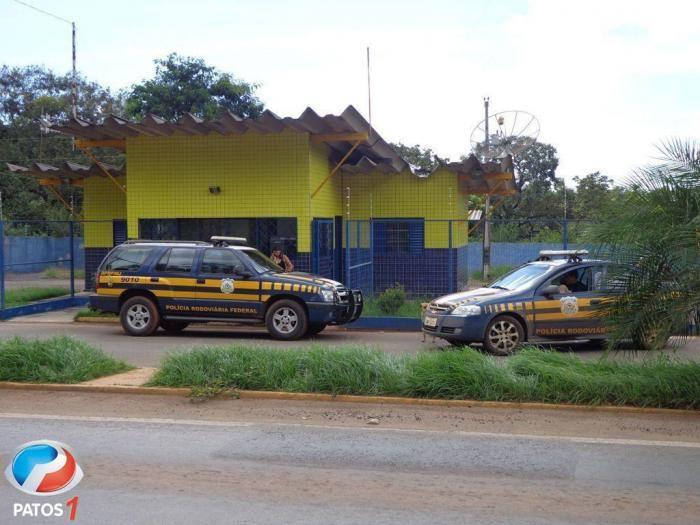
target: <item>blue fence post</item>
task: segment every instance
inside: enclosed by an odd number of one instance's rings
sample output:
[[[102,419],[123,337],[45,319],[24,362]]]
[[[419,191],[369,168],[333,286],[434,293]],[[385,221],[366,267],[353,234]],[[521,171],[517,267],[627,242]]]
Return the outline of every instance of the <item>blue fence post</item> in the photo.
[[[350,273],[350,222],[348,219],[345,223],[345,247],[346,251],[345,256],[345,278],[347,287],[352,288],[352,285]]]
[[[369,261],[371,262],[370,269],[370,280],[369,293],[374,296],[374,249],[373,226],[373,221],[370,217],[369,222]]]
[[[4,238],[4,221],[0,220],[0,310],[5,310],[5,272],[4,251],[5,247]]]
[[[453,246],[452,220],[448,220],[448,242],[449,264],[448,288],[448,293],[452,293],[456,291],[455,280],[455,273],[456,254],[454,253]]]
[[[562,227],[563,227],[562,234],[563,232],[563,248],[564,250],[568,249],[568,219],[564,219]]]
[[[75,297],[75,258],[74,235],[74,221],[71,219],[69,223],[69,231],[70,253],[70,291],[71,297]]]

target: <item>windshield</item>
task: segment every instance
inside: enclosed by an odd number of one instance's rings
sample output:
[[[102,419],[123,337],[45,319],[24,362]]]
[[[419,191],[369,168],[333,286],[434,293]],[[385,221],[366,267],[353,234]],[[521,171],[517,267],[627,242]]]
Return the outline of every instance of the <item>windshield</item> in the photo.
[[[513,290],[525,287],[529,285],[550,270],[552,266],[540,264],[534,264],[521,267],[509,273],[490,284],[489,287],[494,288],[499,288],[509,290]]]
[[[266,256],[257,250],[252,249],[241,250],[241,252],[246,254],[249,258],[253,266],[257,272],[262,273],[266,272],[281,273],[285,271],[282,268],[276,264]]]

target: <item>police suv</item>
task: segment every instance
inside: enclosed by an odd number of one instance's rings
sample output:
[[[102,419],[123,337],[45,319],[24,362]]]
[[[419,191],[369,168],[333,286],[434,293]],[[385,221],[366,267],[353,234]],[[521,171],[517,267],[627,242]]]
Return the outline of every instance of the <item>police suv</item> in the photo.
[[[90,306],[98,311],[119,313],[123,329],[130,335],[139,336],[151,335],[160,327],[169,332],[179,332],[193,322],[222,322],[265,324],[269,333],[277,339],[291,340],[321,332],[326,326],[353,322],[362,314],[363,300],[360,290],[351,290],[335,281],[300,272],[287,273],[259,251],[247,245],[246,239],[234,237],[212,237],[210,242],[188,241],[158,241],[132,240],[115,247],[102,262],[98,269],[95,280],[96,293],[90,296]]]
[[[501,355],[511,354],[523,341],[535,342],[581,340],[604,341],[606,336],[602,320],[593,310],[606,296],[612,296],[612,290],[606,290],[606,274],[610,264],[604,261],[584,259],[587,250],[562,250],[558,251],[541,251],[538,260],[523,265],[484,288],[443,296],[429,303],[422,315],[423,332],[446,340],[456,345],[479,342],[490,352]]]

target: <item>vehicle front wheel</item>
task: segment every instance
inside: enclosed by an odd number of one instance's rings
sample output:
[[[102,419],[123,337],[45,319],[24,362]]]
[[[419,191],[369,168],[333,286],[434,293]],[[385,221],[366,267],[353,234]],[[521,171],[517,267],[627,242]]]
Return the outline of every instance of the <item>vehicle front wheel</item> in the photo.
[[[302,305],[293,300],[283,299],[272,304],[267,311],[265,320],[267,329],[271,336],[276,339],[285,340],[293,340],[298,339],[307,333],[308,323],[308,318],[305,310]]]
[[[157,329],[160,323],[160,314],[156,306],[152,300],[143,296],[135,296],[125,301],[120,310],[120,322],[125,332],[133,336],[147,336],[153,334]]]
[[[172,333],[178,333],[185,329],[189,324],[189,322],[182,321],[164,320],[166,319],[160,321],[160,327],[167,332]]]
[[[509,355],[516,351],[518,347],[524,340],[524,331],[522,326],[518,320],[511,316],[507,315],[503,315],[495,318],[487,325],[484,342],[484,347],[490,352],[497,355]]]

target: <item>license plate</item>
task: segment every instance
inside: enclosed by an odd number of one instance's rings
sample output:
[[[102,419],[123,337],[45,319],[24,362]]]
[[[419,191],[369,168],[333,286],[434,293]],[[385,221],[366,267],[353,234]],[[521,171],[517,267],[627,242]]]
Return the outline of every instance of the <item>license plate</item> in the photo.
[[[432,316],[426,316],[424,320],[424,325],[428,327],[436,327],[437,325],[437,318]]]

